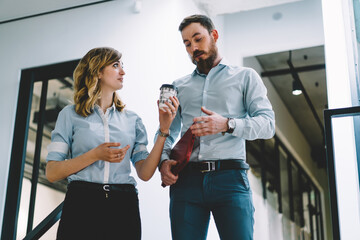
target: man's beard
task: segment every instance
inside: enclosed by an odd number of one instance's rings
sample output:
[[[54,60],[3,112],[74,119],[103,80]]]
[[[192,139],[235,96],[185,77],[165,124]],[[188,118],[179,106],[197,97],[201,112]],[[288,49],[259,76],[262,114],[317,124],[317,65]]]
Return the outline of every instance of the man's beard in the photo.
[[[218,54],[217,51],[214,40],[212,42],[208,53],[209,57],[205,59],[199,58],[199,60],[197,62],[192,56],[192,61],[197,67],[200,73],[208,73],[213,66]],[[194,50],[193,56],[195,56],[201,53],[205,53],[204,51],[200,51],[196,50],[195,52]]]

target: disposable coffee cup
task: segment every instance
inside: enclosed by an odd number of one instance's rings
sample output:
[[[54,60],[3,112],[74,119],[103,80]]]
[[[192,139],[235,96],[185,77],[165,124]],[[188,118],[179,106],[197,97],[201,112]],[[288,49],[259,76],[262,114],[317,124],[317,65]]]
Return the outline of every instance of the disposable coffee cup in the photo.
[[[166,107],[167,108],[169,107],[164,103],[166,102],[170,102],[168,103],[172,104],[172,100],[171,102],[170,97],[174,97],[177,96],[177,89],[174,85],[168,84],[163,84],[160,89],[159,107],[161,110],[166,111]]]

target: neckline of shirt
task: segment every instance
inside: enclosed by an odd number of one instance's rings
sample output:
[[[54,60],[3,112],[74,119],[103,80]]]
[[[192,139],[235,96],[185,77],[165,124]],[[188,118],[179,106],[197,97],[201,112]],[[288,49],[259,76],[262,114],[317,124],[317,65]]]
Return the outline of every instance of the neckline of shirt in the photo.
[[[110,107],[107,108],[105,114],[104,113],[102,110],[102,108],[97,104],[95,104],[95,109],[97,109],[97,111],[101,114],[107,115],[109,112],[113,110],[114,111],[116,109],[115,104],[114,102]]]
[[[218,68],[216,67],[220,66],[228,66],[229,64],[226,58],[224,57],[223,57],[218,64],[219,65],[217,65],[211,69]],[[196,67],[192,74],[193,75],[197,74],[201,76],[206,76],[209,74],[204,74],[199,72],[197,67]],[[210,73],[211,70],[208,72]]]

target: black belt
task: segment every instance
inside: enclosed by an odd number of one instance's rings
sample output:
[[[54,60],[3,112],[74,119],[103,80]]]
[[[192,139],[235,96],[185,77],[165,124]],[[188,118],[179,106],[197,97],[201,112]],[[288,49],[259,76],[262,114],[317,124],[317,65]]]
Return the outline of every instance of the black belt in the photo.
[[[199,171],[203,173],[214,171],[226,170],[239,169],[243,169],[247,170],[249,169],[249,165],[243,160],[239,159],[239,160],[228,159],[224,160],[209,161],[193,162],[189,162],[186,168]]]
[[[102,184],[89,182],[83,181],[71,181],[68,187],[71,188],[82,188],[100,191],[111,192],[111,191],[124,192],[135,192],[136,190],[134,185],[132,184]]]

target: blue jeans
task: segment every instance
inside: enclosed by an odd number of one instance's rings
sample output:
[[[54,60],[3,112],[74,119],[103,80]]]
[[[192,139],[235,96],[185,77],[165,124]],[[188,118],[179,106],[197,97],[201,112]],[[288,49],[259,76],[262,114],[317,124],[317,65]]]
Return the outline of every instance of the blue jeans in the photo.
[[[172,236],[174,240],[206,240],[210,216],[210,212],[212,212],[219,235],[222,240],[244,240],[253,239],[254,211],[252,200],[252,194],[247,176],[246,170],[225,170],[213,172],[203,173],[193,170],[185,170],[181,173],[176,184],[172,185],[170,189],[170,213]]]

